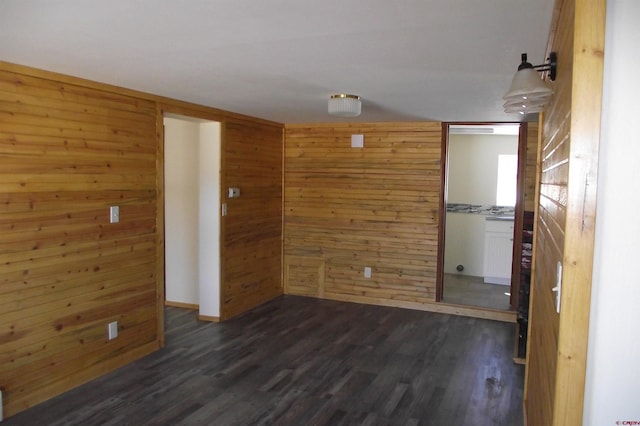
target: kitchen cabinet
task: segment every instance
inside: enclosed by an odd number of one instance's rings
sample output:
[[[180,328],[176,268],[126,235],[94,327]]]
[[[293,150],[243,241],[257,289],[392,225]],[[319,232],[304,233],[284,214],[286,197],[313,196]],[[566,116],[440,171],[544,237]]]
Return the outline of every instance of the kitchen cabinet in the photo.
[[[493,284],[510,285],[511,283],[513,248],[514,222],[513,217],[498,217],[488,216],[485,221],[484,273],[484,282]]]

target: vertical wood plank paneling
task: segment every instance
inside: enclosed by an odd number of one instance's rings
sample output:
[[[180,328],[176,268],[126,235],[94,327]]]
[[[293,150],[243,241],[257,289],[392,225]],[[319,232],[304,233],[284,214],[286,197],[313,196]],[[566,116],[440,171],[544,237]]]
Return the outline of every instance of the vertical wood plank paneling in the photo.
[[[286,264],[303,277],[323,276],[323,288],[316,282],[313,290],[307,281],[303,292],[298,283],[285,283],[285,287],[291,294],[316,293],[325,298],[401,306],[415,306],[435,301],[440,185],[441,123],[380,123],[376,124],[314,125],[287,125],[285,131],[285,239],[284,248]],[[351,134],[364,134],[364,148],[351,148]],[[371,267],[372,275],[368,280],[363,274],[365,267]],[[326,266],[322,276],[316,272],[318,263]]]
[[[232,317],[282,294],[282,176],[283,132],[282,127],[241,120],[229,120],[224,123],[223,136],[223,188],[240,187],[241,194],[239,198],[225,199],[228,213],[224,219],[222,272],[223,276],[221,316],[223,320]]]
[[[107,364],[115,366],[153,350],[159,346],[157,303],[156,230],[157,198],[156,194],[157,160],[156,112],[154,102],[77,85],[0,70],[0,383],[8,416],[103,372]],[[107,341],[107,322],[119,322],[119,338]],[[109,208],[112,204],[120,207],[120,223],[109,224]]]
[[[535,278],[532,291],[529,355],[527,365],[526,398],[528,425],[580,425],[582,419],[592,267],[597,168],[602,81],[605,1],[559,0],[556,5],[556,14],[551,32],[550,50],[558,52],[559,60],[558,77],[553,101],[544,114],[540,163],[541,170],[535,256]],[[563,263],[561,310],[559,316],[555,310],[555,298],[551,288],[556,284],[556,270],[558,261]]]

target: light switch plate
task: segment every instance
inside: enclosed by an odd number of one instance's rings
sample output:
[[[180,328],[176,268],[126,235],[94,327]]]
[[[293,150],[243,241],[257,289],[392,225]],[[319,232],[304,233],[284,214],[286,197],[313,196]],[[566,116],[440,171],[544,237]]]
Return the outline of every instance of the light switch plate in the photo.
[[[115,339],[118,335],[118,323],[119,322],[115,321],[108,324],[108,336],[109,340]]]
[[[556,286],[552,289],[555,293],[555,299],[556,311],[559,315],[561,306],[562,282],[562,272],[563,268],[562,264],[559,260],[557,263],[556,280]]]
[[[119,206],[111,206],[110,209],[110,223],[118,223],[119,221]]]

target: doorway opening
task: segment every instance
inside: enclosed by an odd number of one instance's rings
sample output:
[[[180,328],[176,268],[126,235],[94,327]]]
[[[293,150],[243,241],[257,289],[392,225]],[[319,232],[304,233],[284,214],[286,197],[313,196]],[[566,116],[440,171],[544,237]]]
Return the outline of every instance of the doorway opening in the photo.
[[[220,210],[221,123],[197,118],[165,113],[163,117],[164,131],[164,224],[165,246],[165,305],[194,309],[198,309],[198,318],[203,320],[220,321]]]
[[[444,187],[441,232],[441,249],[437,289],[437,300],[443,303],[504,311],[512,309],[512,272],[515,214],[519,207],[517,193],[519,182],[523,177],[519,172],[521,135],[520,123],[489,123],[457,124],[445,124],[443,146],[445,160],[443,173]]]

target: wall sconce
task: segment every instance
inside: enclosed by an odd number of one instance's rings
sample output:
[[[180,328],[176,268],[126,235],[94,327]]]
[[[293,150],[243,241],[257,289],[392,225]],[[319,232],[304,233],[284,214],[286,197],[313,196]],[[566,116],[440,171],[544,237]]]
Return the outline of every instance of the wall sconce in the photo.
[[[361,115],[361,102],[359,96],[347,94],[337,94],[331,96],[328,103],[328,114],[333,116],[342,117],[355,117]]]
[[[552,96],[553,92],[540,77],[538,72],[548,72],[548,76],[551,81],[555,81],[557,66],[557,56],[556,52],[551,52],[547,63],[539,65],[533,65],[527,61],[527,53],[521,55],[521,62],[516,73],[513,78],[511,86],[508,92],[502,97],[505,101],[503,106],[506,113],[518,113],[523,114],[534,113],[542,111]]]

